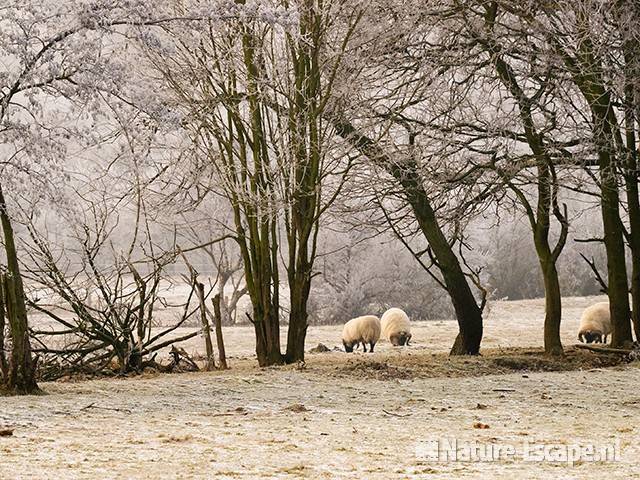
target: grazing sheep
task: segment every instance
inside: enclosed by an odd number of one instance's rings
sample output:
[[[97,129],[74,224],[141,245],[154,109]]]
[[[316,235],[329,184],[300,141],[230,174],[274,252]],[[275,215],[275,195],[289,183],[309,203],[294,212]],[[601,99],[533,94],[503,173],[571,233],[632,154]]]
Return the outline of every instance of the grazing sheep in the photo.
[[[370,352],[373,353],[374,347],[380,337],[381,328],[380,321],[376,316],[367,315],[355,318],[348,321],[344,326],[342,336],[343,344],[346,352],[353,352],[354,347],[361,343],[365,352],[367,352],[367,342],[370,346]]]
[[[580,327],[578,334],[578,340],[584,343],[606,343],[607,337],[611,331],[610,312],[609,302],[600,302],[586,308],[581,316]]]
[[[392,345],[397,346],[409,345],[409,340],[412,338],[409,318],[405,312],[398,308],[391,308],[384,313],[381,319],[382,335],[389,340]]]

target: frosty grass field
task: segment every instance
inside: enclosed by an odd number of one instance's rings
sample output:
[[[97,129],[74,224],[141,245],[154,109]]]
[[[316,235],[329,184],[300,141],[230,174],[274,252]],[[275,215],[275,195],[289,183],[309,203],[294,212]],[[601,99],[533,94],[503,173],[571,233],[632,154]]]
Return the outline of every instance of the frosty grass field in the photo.
[[[637,478],[640,474],[637,418],[640,411],[640,375],[636,364],[608,367],[592,354],[574,349],[580,311],[597,298],[566,298],[562,334],[570,361],[563,366],[539,356],[544,300],[494,303],[487,321],[482,358],[449,358],[446,354],[458,326],[452,321],[415,323],[412,345],[402,350],[381,342],[373,355],[340,353],[308,354],[306,364],[259,370],[253,357],[253,335],[249,326],[224,329],[231,370],[223,372],[166,375],[148,374],[133,378],[42,383],[46,396],[0,398],[0,426],[15,429],[12,437],[0,437],[0,479],[119,479],[346,478],[386,479],[391,478]],[[307,350],[321,342],[332,348],[340,344],[341,326],[309,327]],[[433,442],[476,448],[476,458],[433,458]],[[570,463],[562,455],[565,448],[616,448],[616,457],[598,460],[582,453]],[[546,461],[524,456],[524,448],[533,445],[548,447]],[[491,457],[490,446],[513,446],[516,454]],[[192,354],[202,350],[198,337],[182,345]]]

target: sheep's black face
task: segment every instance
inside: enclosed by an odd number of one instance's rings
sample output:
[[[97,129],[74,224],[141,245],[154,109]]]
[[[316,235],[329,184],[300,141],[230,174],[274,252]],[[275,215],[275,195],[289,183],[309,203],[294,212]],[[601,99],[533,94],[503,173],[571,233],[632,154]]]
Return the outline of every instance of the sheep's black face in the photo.
[[[345,349],[346,352],[349,353],[353,352],[353,350],[354,344],[352,343],[343,341],[343,345]]]
[[[402,332],[400,333],[391,335],[390,338],[390,343],[394,346],[402,346],[406,345],[411,337],[411,334],[407,334],[407,333]]]
[[[584,333],[585,344],[586,343],[602,343],[602,334],[599,332],[592,331],[588,331]]]

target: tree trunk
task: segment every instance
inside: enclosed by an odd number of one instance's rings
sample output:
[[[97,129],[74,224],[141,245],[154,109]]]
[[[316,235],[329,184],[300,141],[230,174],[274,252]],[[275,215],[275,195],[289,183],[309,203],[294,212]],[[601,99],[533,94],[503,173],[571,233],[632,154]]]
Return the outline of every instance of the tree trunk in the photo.
[[[260,276],[260,287],[257,291],[255,288],[258,284],[254,284],[249,289],[249,293],[252,299],[253,313],[253,318],[247,314],[254,327],[256,338],[256,354],[260,368],[275,365],[280,365],[284,363],[284,358],[281,352],[280,339],[279,316],[279,308],[277,296],[278,292],[274,286],[273,298],[269,295],[271,294],[270,283],[270,277]],[[264,275],[264,270],[260,275]]]
[[[5,351],[6,347],[5,340],[6,315],[4,295],[4,290],[2,287],[2,282],[0,282],[0,385],[3,385],[7,383],[8,375],[8,365]]]
[[[198,297],[203,336],[205,341],[206,359],[205,371],[211,371],[216,369],[215,358],[212,345],[210,324],[209,324],[205,302],[204,284],[195,280],[195,285]]]
[[[400,170],[394,174],[400,181],[422,231],[436,258],[446,286],[454,307],[459,326],[460,338],[455,341],[450,353],[454,355],[478,355],[483,333],[483,325],[482,314],[458,260],[450,244],[444,235],[439,225],[432,207],[414,165],[408,169],[398,169],[394,165],[393,170]]]
[[[224,370],[228,369],[226,358],[226,354],[223,337],[222,328],[222,318],[220,305],[221,303],[221,299],[220,294],[216,294],[212,300],[214,312],[215,329],[217,346],[218,350],[219,358],[219,369]]]
[[[624,59],[624,74],[625,78],[624,91],[624,125],[625,139],[620,138],[617,142],[626,146],[625,184],[629,222],[629,235],[627,239],[632,258],[631,289],[631,295],[632,301],[631,314],[636,341],[640,341],[640,202],[638,186],[638,152],[636,124],[640,133],[640,64],[640,39],[637,34],[640,20],[640,6],[635,2],[621,2],[612,9],[620,34]]]
[[[631,257],[631,296],[632,302],[631,313],[636,340],[640,342],[640,204],[638,194],[637,164],[635,151],[628,151],[628,166],[625,178],[626,194],[627,198],[629,221],[629,242]]]
[[[619,196],[615,160],[613,156],[614,130],[617,126],[610,100],[610,94],[601,91],[601,95],[592,103],[592,110],[594,117],[594,136],[598,150],[598,156],[601,186],[601,211],[603,222],[604,240],[607,256],[608,290],[610,305],[612,330],[611,347],[624,347],[632,343],[632,334],[630,316],[627,271],[625,258],[624,229],[619,210]]]
[[[7,317],[9,321],[12,344],[11,358],[7,386],[8,391],[19,394],[31,394],[39,391],[35,377],[35,369],[36,365],[32,357],[23,283],[20,273],[12,225],[7,210],[6,203],[0,186],[0,220],[2,225],[7,263],[7,273],[3,275],[4,298]]]
[[[561,309],[561,295],[556,264],[557,259],[565,244],[568,230],[567,217],[562,215],[557,204],[557,184],[553,170],[553,161],[547,152],[542,135],[537,131],[532,106],[532,99],[526,96],[512,67],[499,54],[502,48],[493,42],[487,42],[499,78],[508,89],[518,104],[519,114],[528,145],[537,159],[537,204],[535,212],[523,191],[512,183],[507,176],[506,180],[510,187],[517,195],[525,209],[533,232],[533,240],[543,276],[545,291],[545,311],[544,336],[545,352],[550,355],[564,355],[560,337]],[[561,225],[561,235],[552,253],[549,241],[551,210]],[[491,2],[485,18],[488,28],[493,28],[497,13],[497,2]]]
[[[545,311],[544,334],[544,343],[545,353],[549,355],[558,356],[564,355],[563,347],[560,338],[560,330],[562,310],[561,295],[558,274],[555,263],[551,260],[545,261],[541,260],[545,292]]]
[[[256,337],[256,353],[259,366],[264,367],[275,365],[281,365],[285,362],[280,349],[279,329],[273,327],[276,319],[268,318],[273,316],[273,312],[268,315],[254,314],[255,318],[251,319],[254,325]]]
[[[306,334],[308,326],[308,317],[307,304],[311,285],[310,276],[300,272],[292,285],[290,285],[291,304],[285,361],[289,364],[304,360]]]
[[[622,232],[623,228],[618,209],[618,192],[612,166],[601,161],[602,207],[602,213],[604,232],[604,240],[607,256],[608,290],[610,305],[612,332],[611,347],[624,347],[632,342],[626,265],[625,260],[625,249]],[[610,155],[600,153],[601,157]]]
[[[601,193],[601,213],[603,221],[604,240],[607,256],[608,290],[610,305],[612,330],[611,345],[615,347],[624,347],[632,342],[625,250],[623,233],[624,229],[619,210],[619,198],[616,166],[616,133],[618,125],[610,91],[606,87],[604,81],[600,74],[602,70],[602,61],[597,55],[597,49],[589,37],[585,36],[578,45],[577,57],[572,60],[565,59],[573,78],[589,105],[592,115],[592,131],[593,141],[597,150]],[[582,10],[577,10],[578,18],[581,27],[588,31],[589,27],[589,18]]]

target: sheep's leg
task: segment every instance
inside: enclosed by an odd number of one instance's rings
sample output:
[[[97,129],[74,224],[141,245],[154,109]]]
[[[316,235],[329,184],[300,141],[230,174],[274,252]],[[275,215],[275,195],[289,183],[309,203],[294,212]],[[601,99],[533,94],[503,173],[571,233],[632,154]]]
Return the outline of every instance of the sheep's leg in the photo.
[[[367,351],[366,346],[366,342],[363,341],[362,343],[364,352],[366,353]]]
[[[370,342],[370,353],[373,353],[374,351],[375,342]]]

